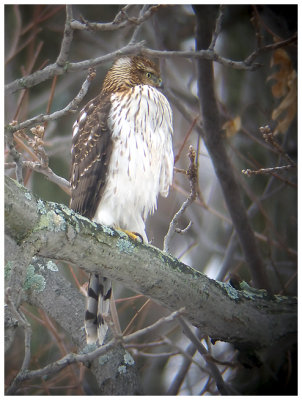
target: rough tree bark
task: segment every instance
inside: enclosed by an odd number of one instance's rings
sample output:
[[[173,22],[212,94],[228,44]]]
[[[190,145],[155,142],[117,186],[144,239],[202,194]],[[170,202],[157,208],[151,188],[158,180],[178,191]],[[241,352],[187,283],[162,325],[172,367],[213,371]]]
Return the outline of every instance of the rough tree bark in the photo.
[[[20,249],[28,254],[54,260],[63,260],[91,272],[100,272],[130,288],[147,296],[171,310],[179,309],[185,306],[185,315],[191,323],[199,328],[213,339],[229,342],[241,348],[259,349],[274,346],[281,342],[291,344],[296,334],[296,298],[269,295],[265,290],[255,290],[242,281],[240,291],[227,284],[210,279],[203,274],[152,246],[132,241],[123,233],[95,223],[74,213],[66,206],[37,199],[28,191],[10,178],[6,178],[5,203],[7,234],[16,241]],[[63,316],[57,315],[58,321],[62,325]]]

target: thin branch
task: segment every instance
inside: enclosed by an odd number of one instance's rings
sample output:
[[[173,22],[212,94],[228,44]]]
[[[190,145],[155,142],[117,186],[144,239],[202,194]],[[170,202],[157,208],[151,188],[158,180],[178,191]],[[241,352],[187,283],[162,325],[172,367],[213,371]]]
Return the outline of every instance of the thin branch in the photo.
[[[231,219],[220,213],[216,210],[203,203],[197,198],[195,201],[195,203],[202,207],[207,211],[221,220],[230,225],[232,225],[232,223]],[[259,240],[265,243],[267,243],[267,237],[261,233],[256,231],[254,231],[255,237]],[[173,189],[174,189],[185,196],[189,196],[189,193],[179,186],[174,183],[173,184]],[[289,248],[288,250],[290,255],[296,257],[297,253],[295,249]],[[277,242],[273,240],[272,243],[276,246],[278,246],[278,242]],[[180,172],[183,170],[179,170],[174,168],[176,171]],[[261,201],[266,199],[266,197],[260,199]],[[222,280],[222,278],[217,278],[218,280]],[[270,194],[274,196],[275,193]],[[281,190],[281,188],[277,190]]]
[[[53,100],[55,92],[55,90],[57,83],[57,77],[56,75],[53,79],[52,83],[49,97],[46,109],[46,114],[49,114],[51,109],[51,107]],[[47,125],[47,123],[46,122],[44,125],[45,129]]]
[[[21,34],[22,22],[22,20],[20,10],[20,6],[16,4],[14,4],[14,13],[16,21],[16,24],[13,31],[13,36],[10,50],[6,58],[5,63],[6,64],[14,57],[17,52],[17,49]]]
[[[48,178],[48,180],[56,184],[64,191],[69,195],[70,195],[70,183],[64,178],[54,173],[52,169],[48,166],[44,166],[40,164],[42,163],[37,162],[27,161],[23,161],[23,167],[26,167],[31,169],[44,175]]]
[[[200,119],[200,115],[196,116],[197,115],[193,116],[193,114],[191,110],[191,105],[186,106],[184,101],[183,98],[179,99],[179,97],[174,94],[174,92],[169,89],[165,89],[165,93],[166,93],[169,99],[176,107],[180,112],[185,119],[190,123],[192,127],[200,136],[204,136],[204,133],[202,124]]]
[[[221,31],[221,28],[222,20],[224,16],[225,5],[220,5],[219,7],[219,11],[218,16],[216,20],[216,24],[215,29],[212,36],[212,40],[209,46],[209,50],[214,51],[217,39]]]
[[[27,372],[29,366],[31,354],[31,350],[30,345],[32,331],[31,330],[31,326],[22,312],[17,310],[10,296],[10,288],[6,288],[6,302],[15,318],[16,318],[24,330],[24,358],[20,369],[17,375],[10,385],[10,387],[13,392],[17,389],[20,384],[22,380],[22,376]]]
[[[271,131],[270,127],[267,125],[264,127],[260,127],[259,129],[265,141],[271,145],[277,152],[278,153],[290,163],[291,165],[296,166],[296,164],[289,156],[284,150],[280,144],[277,141],[274,135]]]
[[[9,133],[6,137],[6,145],[8,146],[9,152],[13,159],[15,163],[16,173],[16,177],[17,181],[21,184],[23,184],[23,165],[22,156],[16,149],[14,143],[13,135]]]
[[[221,395],[239,394],[235,390],[230,387],[223,379],[219,370],[213,362],[209,361],[208,352],[202,344],[197,336],[193,333],[191,329],[182,316],[179,316],[178,319],[183,328],[184,334],[193,342],[196,347],[198,351],[205,360],[206,364],[212,375],[216,383],[217,387]]]
[[[258,48],[252,53],[244,60],[244,64],[248,66],[252,66],[255,59],[261,54],[267,53],[278,49],[286,46],[293,43],[297,42],[297,34],[294,34],[293,36],[285,40],[280,41],[276,43],[266,45],[262,47]]]
[[[134,348],[138,349],[142,348],[143,349],[156,347],[161,346],[165,344],[165,341],[163,340],[157,340],[159,341],[144,343],[133,343],[127,344],[123,347],[128,348]]]
[[[72,29],[77,30],[102,31],[113,31],[121,29],[130,26],[140,25],[152,16],[156,12],[161,8],[166,7],[166,5],[156,5],[148,8],[147,11],[143,10],[145,12],[140,13],[139,17],[129,17],[127,14],[127,10],[125,6],[121,11],[115,18],[112,22],[106,23],[101,23],[85,21],[82,17],[83,23],[75,20],[71,22]]]
[[[131,328],[131,326],[135,320],[139,315],[148,305],[151,301],[151,299],[147,299],[140,308],[135,314],[130,321],[126,327],[123,332],[123,335],[125,335],[127,331]]]
[[[184,234],[190,229],[192,225],[192,221],[189,221],[188,225],[184,228],[183,229],[177,228],[175,228],[175,232],[180,234]]]
[[[68,366],[75,363],[81,363],[85,364],[90,363],[97,358],[106,353],[117,345],[119,341],[123,343],[128,343],[144,335],[157,330],[159,327],[175,321],[182,313],[184,309],[181,309],[172,313],[168,317],[163,317],[151,325],[127,336],[113,339],[108,343],[95,349],[95,346],[86,346],[82,354],[78,354],[70,353],[59,360],[37,370],[20,370],[12,385],[7,390],[6,395],[10,395],[14,394],[22,382],[46,375],[51,376],[59,372]]]
[[[45,9],[46,12],[42,11],[40,15],[36,16],[38,17],[32,20],[28,24],[22,31],[22,35],[23,35],[30,31],[34,28],[36,28],[37,25],[49,19],[57,13],[60,12],[61,9],[65,9],[65,6],[63,5],[58,5],[58,6]]]
[[[65,23],[64,34],[59,55],[56,61],[56,64],[60,67],[64,66],[68,61],[69,54],[73,37],[73,29],[71,25],[73,16],[72,13],[72,5],[66,5],[66,19]]]
[[[96,77],[95,70],[91,68],[88,72],[88,74],[80,90],[73,100],[63,109],[55,112],[51,114],[41,114],[23,122],[19,124],[10,125],[6,128],[10,132],[15,132],[19,130],[27,128],[46,122],[52,121],[60,118],[70,113],[75,113],[77,110],[80,103],[86,95],[92,80]]]
[[[136,41],[139,33],[141,29],[141,24],[138,24],[138,25],[135,29],[130,40],[129,44],[134,44]],[[139,18],[137,19],[143,18],[147,13],[149,6],[148,4],[144,4],[141,9],[139,13]],[[161,6],[156,6],[159,7]]]
[[[173,348],[177,350],[177,353],[183,355],[186,359],[190,361],[190,363],[194,363],[203,373],[209,373],[209,371],[205,368],[197,361],[193,358],[191,354],[190,354],[186,351],[180,346],[177,345],[168,338],[164,336],[164,342]],[[195,344],[194,347],[196,348]]]
[[[18,182],[23,183],[23,176],[22,172],[24,166],[46,175],[49,180],[57,184],[68,194],[70,194],[69,183],[63,178],[55,174],[48,166],[48,158],[45,152],[44,147],[39,145],[37,149],[40,156],[36,162],[30,161],[23,161],[22,155],[15,149],[13,136],[14,132],[22,131],[23,129],[33,127],[44,122],[55,120],[69,113],[74,113],[87,93],[92,80],[94,79],[96,74],[94,69],[89,69],[88,74],[80,90],[73,100],[63,109],[50,114],[43,114],[32,118],[19,124],[14,123],[10,124],[6,127],[7,135],[6,134],[8,147],[16,166],[16,174]],[[35,131],[39,128],[31,128]]]
[[[133,4],[127,4],[117,13],[112,23],[114,24],[118,24],[126,18],[128,14],[127,13],[132,7],[133,9]]]
[[[242,173],[248,176],[254,175],[258,175],[267,174],[272,175],[276,173],[280,172],[294,168],[296,168],[297,167],[291,164],[290,165],[286,165],[274,167],[266,168],[261,168],[257,170],[245,169],[247,170],[242,170]]]
[[[193,360],[193,357],[196,351],[196,347],[191,341],[190,343],[187,348],[186,347],[185,353],[191,357],[185,357],[183,360],[182,364],[178,370],[175,377],[168,390],[166,394],[167,395],[177,395],[181,387],[189,369]],[[201,337],[200,331],[199,329],[198,333]]]
[[[199,119],[199,116],[196,116],[193,120],[190,127],[189,128],[186,134],[182,144],[181,145],[177,154],[174,158],[174,164],[176,164],[180,157],[181,153],[183,150],[186,143],[194,128],[196,124],[198,119]]]
[[[161,357],[168,358],[172,356],[178,355],[180,353],[176,352],[169,352],[163,353],[165,352],[157,353],[147,353],[139,350],[133,349],[132,350],[133,355],[138,356],[149,358],[159,358]]]
[[[199,60],[202,59],[217,62],[223,66],[239,70],[254,71],[261,67],[261,64],[255,63],[251,64],[247,64],[245,60],[243,61],[235,61],[221,56],[217,53],[211,50],[205,49],[207,50],[187,51],[165,51],[155,50],[147,48],[142,48],[141,51],[144,55],[148,55],[152,57],[162,58],[179,58],[177,57],[186,58]]]
[[[253,15],[251,19],[251,23],[253,24],[255,30],[255,34],[257,43],[257,48],[261,48],[262,47],[263,39],[263,35],[261,35],[260,25],[261,26],[260,18],[259,14],[257,10],[257,6],[255,5],[252,6],[253,10]]]
[[[179,210],[174,216],[169,226],[169,229],[164,239],[163,251],[170,253],[170,243],[173,236],[176,231],[177,233],[177,228],[176,228],[178,224],[180,219],[186,210],[195,200],[197,196],[197,190],[196,192],[197,184],[197,171],[195,162],[196,154],[191,145],[189,148],[189,152],[188,157],[189,155],[190,164],[188,169],[187,174],[189,178],[190,186],[190,194]],[[183,233],[192,225],[190,223],[185,230],[179,231]]]

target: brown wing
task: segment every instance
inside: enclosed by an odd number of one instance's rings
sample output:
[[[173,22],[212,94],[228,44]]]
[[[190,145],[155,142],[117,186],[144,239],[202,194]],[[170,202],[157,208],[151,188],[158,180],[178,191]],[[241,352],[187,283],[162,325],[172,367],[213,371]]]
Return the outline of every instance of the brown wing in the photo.
[[[91,219],[94,217],[98,205],[106,185],[108,166],[112,150],[112,143],[111,134],[107,122],[108,117],[111,105],[110,100],[110,95],[99,95],[88,103],[81,112],[77,121],[74,126],[74,133],[72,147],[71,186],[71,196],[70,207],[77,212]]]

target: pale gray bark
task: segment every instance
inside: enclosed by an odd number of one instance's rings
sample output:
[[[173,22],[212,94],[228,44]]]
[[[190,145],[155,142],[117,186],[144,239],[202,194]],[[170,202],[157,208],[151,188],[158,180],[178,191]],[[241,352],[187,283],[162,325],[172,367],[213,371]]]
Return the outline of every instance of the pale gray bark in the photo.
[[[287,338],[292,339],[296,334],[296,299],[278,296],[268,296],[266,291],[256,290],[243,283],[240,290],[235,290],[231,285],[212,280],[201,273],[154,247],[130,240],[125,234],[95,223],[74,213],[65,206],[36,199],[31,193],[11,179],[7,177],[5,194],[6,226],[8,234],[18,242],[19,246],[35,255],[55,260],[63,260],[80,267],[89,272],[100,272],[109,278],[120,282],[127,287],[151,297],[155,301],[174,311],[185,306],[185,315],[192,324],[200,328],[204,334],[214,339],[230,342],[240,347],[245,346],[254,348],[269,347]]]

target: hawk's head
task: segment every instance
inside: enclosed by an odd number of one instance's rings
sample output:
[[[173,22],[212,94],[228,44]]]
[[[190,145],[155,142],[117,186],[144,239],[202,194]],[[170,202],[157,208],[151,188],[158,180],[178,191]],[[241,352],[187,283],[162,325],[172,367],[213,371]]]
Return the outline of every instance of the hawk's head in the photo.
[[[152,60],[139,56],[125,56],[116,60],[112,67],[108,72],[105,78],[102,91],[105,92],[111,92],[122,91],[138,85],[147,85],[155,87],[162,87],[162,80],[160,77],[160,72],[158,67]]]

